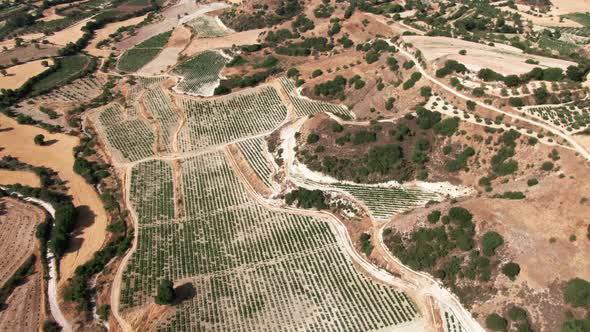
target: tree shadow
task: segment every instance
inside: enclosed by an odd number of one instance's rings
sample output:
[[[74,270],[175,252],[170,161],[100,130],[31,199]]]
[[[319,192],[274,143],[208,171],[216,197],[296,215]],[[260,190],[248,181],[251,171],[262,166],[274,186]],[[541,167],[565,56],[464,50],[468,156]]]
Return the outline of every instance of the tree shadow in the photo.
[[[92,210],[86,205],[81,206],[77,207],[78,214],[78,218],[76,226],[71,234],[71,238],[67,253],[75,252],[79,250],[83,244],[84,240],[80,235],[82,234],[83,230],[93,225],[95,221],[96,216]]]
[[[54,139],[50,140],[44,141],[43,146],[50,146],[58,142],[58,140],[57,139]]]
[[[175,289],[175,293],[174,304],[180,304],[183,302],[193,299],[196,295],[196,290],[191,282],[188,282],[183,284],[176,287]]]
[[[14,128],[12,127],[7,127],[5,128],[0,128],[0,132],[6,132],[14,130]]]

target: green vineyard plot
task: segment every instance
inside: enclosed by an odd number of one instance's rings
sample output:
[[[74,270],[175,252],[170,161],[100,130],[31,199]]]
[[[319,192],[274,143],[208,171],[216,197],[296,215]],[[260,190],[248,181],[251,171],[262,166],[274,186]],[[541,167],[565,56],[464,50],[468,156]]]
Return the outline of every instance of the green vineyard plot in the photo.
[[[146,110],[157,123],[160,132],[159,139],[159,146],[166,152],[173,152],[174,150],[172,143],[174,132],[179,124],[180,119],[179,114],[174,110],[175,106],[163,89],[157,86],[148,89],[144,95],[144,103]]]
[[[188,26],[192,29],[198,38],[218,37],[223,36],[231,32],[220,25],[214,17],[203,15],[204,16],[199,16],[185,23]]]
[[[117,104],[112,104],[100,113],[98,120],[110,147],[119,153],[121,158],[128,161],[136,161],[151,156],[155,154],[153,148],[155,141],[155,136],[148,123],[142,119],[129,117],[125,118],[123,108]]]
[[[267,151],[267,145],[263,137],[255,137],[255,138],[244,140],[237,143],[237,145],[248,163],[252,168],[256,174],[268,188],[273,188],[273,184],[272,175],[275,170],[273,162],[269,158],[270,155]]]
[[[212,51],[206,51],[198,55],[189,59],[176,67],[172,72],[182,78],[176,87],[176,91],[194,95],[198,95],[211,96],[219,83],[220,77],[220,72],[228,61],[228,59],[218,52]]]
[[[338,244],[331,227],[325,220],[268,210],[250,199],[239,179],[233,172],[222,152],[214,152],[183,160],[181,182],[183,199],[182,218],[173,220],[174,210],[171,165],[160,161],[150,161],[134,166],[131,181],[131,201],[140,221],[138,228],[138,244],[124,272],[120,303],[127,309],[134,309],[151,301],[161,280],[167,278],[194,288],[194,296],[177,305],[175,313],[159,324],[158,331],[210,330],[224,331],[301,330],[365,331],[411,322],[418,318],[414,305],[405,294],[374,282],[355,270],[351,259]]]
[[[134,72],[138,70],[155,58],[160,52],[166,44],[172,32],[173,31],[168,31],[153,37],[145,41],[126,51],[120,58],[117,66],[120,71],[127,72]]]
[[[183,152],[192,151],[210,146],[224,144],[251,136],[260,135],[270,131],[277,127],[286,119],[287,109],[282,103],[277,91],[271,87],[262,87],[240,93],[214,99],[200,100],[190,98],[178,97],[177,102],[186,115],[186,122],[178,134],[179,150]]]

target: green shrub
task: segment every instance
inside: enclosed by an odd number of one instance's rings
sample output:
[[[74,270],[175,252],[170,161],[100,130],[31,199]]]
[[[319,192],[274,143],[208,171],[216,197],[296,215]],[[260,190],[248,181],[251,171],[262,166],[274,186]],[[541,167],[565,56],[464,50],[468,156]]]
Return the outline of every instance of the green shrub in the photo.
[[[439,221],[441,216],[441,212],[438,210],[433,210],[427,217],[427,219],[430,223],[434,223],[433,224]]]
[[[497,314],[494,313],[487,316],[485,321],[486,327],[494,331],[505,331],[507,330],[508,322],[501,316]]]
[[[568,281],[566,285],[564,293],[564,297],[566,302],[574,307],[582,307],[588,309],[590,308],[590,282],[579,278],[575,278]]]
[[[313,144],[319,141],[320,137],[318,134],[312,133],[308,135],[307,140],[306,140],[308,144]]]
[[[512,280],[515,280],[516,276],[520,273],[520,267],[517,263],[511,262],[509,262],[502,267],[502,273]]]
[[[541,169],[545,171],[549,171],[553,170],[554,166],[553,162],[547,161],[542,164]]]
[[[501,235],[494,231],[488,231],[483,235],[481,244],[483,253],[487,256],[491,256],[495,255],[495,250],[504,243],[504,241]]]
[[[532,178],[532,179],[527,180],[527,185],[530,187],[537,185],[539,182],[536,178]]]
[[[155,298],[155,302],[158,304],[163,305],[168,305],[172,304],[173,301],[175,296],[175,293],[172,281],[168,279],[163,279],[157,289],[157,294]]]
[[[508,314],[509,318],[514,321],[525,320],[527,319],[527,311],[522,308],[517,306],[513,306],[509,309]]]

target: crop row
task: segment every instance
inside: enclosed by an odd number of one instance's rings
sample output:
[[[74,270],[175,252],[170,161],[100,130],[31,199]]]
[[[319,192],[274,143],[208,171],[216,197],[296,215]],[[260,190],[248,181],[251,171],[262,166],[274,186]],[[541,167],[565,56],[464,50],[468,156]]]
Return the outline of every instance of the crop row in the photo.
[[[220,79],[219,74],[227,62],[226,58],[218,52],[212,51],[206,51],[186,61],[174,68],[173,73],[183,78],[177,86],[178,90],[186,93],[198,95],[212,95],[213,91],[218,84]]]
[[[126,51],[119,60],[117,66],[118,69],[125,72],[134,72],[138,70],[155,58],[160,52],[167,42],[173,31],[168,31],[155,36],[145,41]]]
[[[121,300],[124,307],[131,309],[148,303],[162,279],[185,280],[184,289],[193,289],[193,296],[177,305],[175,315],[160,324],[159,331],[194,331],[321,330],[360,331],[382,328],[414,320],[417,314],[413,305],[406,295],[393,289],[374,282],[355,270],[351,260],[338,245],[329,223],[319,219],[268,210],[250,199],[241,183],[228,164],[222,152],[214,152],[183,160],[181,164],[183,205],[182,218],[171,220],[174,197],[169,187],[172,181],[171,166],[160,161],[149,161],[135,166],[132,176],[131,202],[140,219],[137,250],[133,253],[124,275]]]
[[[172,141],[174,133],[179,123],[180,119],[179,114],[174,110],[175,106],[163,89],[157,86],[148,89],[144,95],[144,103],[147,112],[151,114],[155,121],[157,122],[160,134],[159,139],[160,146],[167,152],[173,152]]]
[[[277,92],[273,87],[264,87],[247,92],[214,99],[200,100],[180,97],[176,99],[186,115],[186,122],[179,134],[179,147],[182,152],[186,152],[205,147],[227,143],[250,136],[259,135],[272,130],[282,123],[287,115],[287,108],[282,104]]]
[[[186,23],[196,34],[198,38],[214,37],[218,37],[226,35],[228,31],[218,24],[215,18],[206,15],[202,15],[195,18]]]
[[[101,112],[98,118],[105,137],[109,145],[120,153],[122,158],[129,161],[133,161],[148,157],[154,154],[153,148],[155,140],[155,136],[146,121],[138,118],[131,118],[125,119],[124,115],[124,111],[121,106],[117,104],[113,104]]]
[[[296,114],[299,116],[306,116],[323,112],[333,113],[340,116],[345,119],[349,119],[354,118],[354,114],[347,109],[346,107],[329,103],[307,99],[300,96],[294,82],[288,78],[282,77],[280,81],[283,88],[287,93],[296,110]]]
[[[270,154],[266,151],[267,145],[263,137],[256,137],[238,142],[238,146],[245,158],[257,175],[267,187],[272,188],[273,184],[272,176],[273,172],[273,165],[269,158]]]

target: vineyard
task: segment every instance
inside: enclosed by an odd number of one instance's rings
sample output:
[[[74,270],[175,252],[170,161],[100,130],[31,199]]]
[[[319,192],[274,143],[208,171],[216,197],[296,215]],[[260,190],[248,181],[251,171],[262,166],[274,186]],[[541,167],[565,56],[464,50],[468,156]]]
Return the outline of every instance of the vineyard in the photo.
[[[52,90],[49,93],[29,99],[36,103],[64,103],[81,102],[88,99],[90,97],[96,97],[101,94],[104,81],[96,77],[87,77],[85,78],[78,79],[67,85]]]
[[[148,63],[157,56],[166,44],[173,31],[168,31],[153,37],[145,41],[126,51],[119,60],[117,65],[118,69],[124,72],[134,72],[138,70]]]
[[[255,138],[244,140],[237,143],[237,145],[248,163],[257,175],[268,188],[273,188],[273,182],[272,175],[275,170],[271,155],[267,152],[267,145],[263,137],[255,137]]]
[[[250,331],[265,329],[365,331],[413,321],[417,316],[416,309],[407,296],[391,288],[376,283],[356,271],[349,256],[339,247],[329,224],[323,220],[268,210],[250,199],[240,181],[233,173],[221,151],[187,159],[182,162],[182,192],[184,199],[183,219],[173,220],[174,201],[171,185],[171,167],[162,161],[150,161],[138,165],[133,169],[131,200],[140,220],[138,246],[131,259],[124,274],[121,302],[124,307],[130,309],[150,302],[160,281],[165,278],[190,282],[196,295],[178,305],[175,314],[160,323],[159,330],[167,331],[204,330]]]
[[[277,127],[286,119],[287,111],[275,89],[271,87],[262,87],[231,95],[214,99],[199,100],[183,97],[177,97],[177,103],[186,114],[186,122],[180,131],[178,139],[180,151],[186,152],[205,147],[227,143],[250,136],[260,135],[270,131]]]
[[[195,95],[212,96],[215,88],[219,83],[220,78],[219,74],[227,62],[227,58],[218,52],[210,51],[206,51],[198,55],[177,66],[172,72],[176,75],[183,77],[176,87],[177,91]]]
[[[117,104],[112,104],[100,113],[98,117],[99,124],[98,129],[103,131],[103,135],[106,139],[111,149],[119,153],[121,159],[129,161],[134,161],[154,155],[153,147],[155,142],[155,136],[149,125],[145,120],[138,118],[125,117],[123,108]]]
[[[159,133],[158,137],[159,139],[158,146],[166,152],[173,152],[172,140],[175,130],[179,123],[180,119],[179,115],[175,110],[175,106],[166,93],[162,88],[157,86],[148,89],[144,95],[144,103],[146,110],[152,117],[156,121]]]
[[[226,35],[229,31],[220,25],[215,18],[206,15],[202,15],[195,18],[185,24],[190,27],[196,35],[198,39],[199,38],[218,37]]]
[[[293,103],[298,116],[306,116],[322,112],[334,113],[344,119],[352,119],[355,117],[353,113],[348,110],[345,106],[307,99],[300,96],[294,82],[287,78],[284,77],[280,79],[280,84],[287,93],[291,102]]]
[[[454,315],[451,311],[445,310],[444,311],[444,326],[445,332],[463,332],[465,331],[462,327],[459,321]]]
[[[571,105],[567,106],[553,107],[550,106],[534,107],[526,109],[527,113],[534,115],[554,125],[570,132],[571,132],[586,128],[590,123],[590,111],[586,108],[581,108]]]

